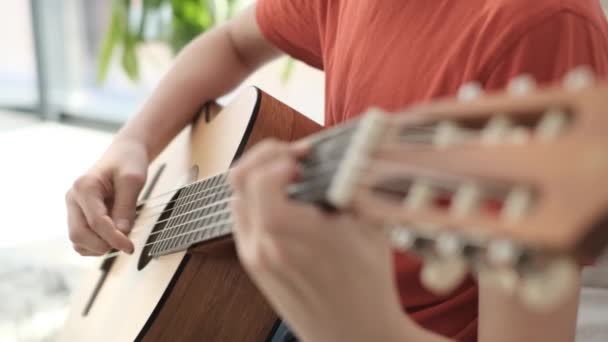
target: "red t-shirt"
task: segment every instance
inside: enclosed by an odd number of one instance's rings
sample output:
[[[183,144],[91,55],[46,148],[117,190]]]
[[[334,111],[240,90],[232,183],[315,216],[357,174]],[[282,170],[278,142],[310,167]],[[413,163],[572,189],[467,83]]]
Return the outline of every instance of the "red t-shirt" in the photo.
[[[372,105],[394,111],[414,103],[455,94],[462,84],[477,80],[487,89],[503,88],[512,77],[523,73],[533,75],[540,84],[558,80],[569,70],[580,65],[590,65],[602,78],[608,74],[608,25],[597,0],[349,0],[257,0],[257,21],[266,38],[288,54],[310,65],[325,71],[326,89],[325,123],[331,126],[356,116]],[[419,324],[441,334],[463,341],[475,341],[477,332],[477,287],[471,279],[448,296],[438,297],[425,290],[419,282],[420,262],[412,256],[398,254],[395,259],[396,277],[403,307]]]

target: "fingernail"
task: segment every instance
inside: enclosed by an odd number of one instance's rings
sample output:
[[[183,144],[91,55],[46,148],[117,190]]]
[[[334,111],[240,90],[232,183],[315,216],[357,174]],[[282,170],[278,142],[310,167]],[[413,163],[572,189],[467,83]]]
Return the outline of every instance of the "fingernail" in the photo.
[[[118,219],[116,223],[118,229],[124,233],[126,233],[129,231],[130,225],[129,221],[125,219]]]

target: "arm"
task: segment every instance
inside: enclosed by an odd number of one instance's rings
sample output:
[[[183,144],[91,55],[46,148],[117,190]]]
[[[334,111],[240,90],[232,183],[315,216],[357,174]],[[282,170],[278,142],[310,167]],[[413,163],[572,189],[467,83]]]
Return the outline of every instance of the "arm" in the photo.
[[[121,129],[116,139],[134,139],[145,144],[150,159],[157,155],[168,143],[171,139],[189,123],[202,103],[220,97],[235,87],[260,66],[279,54],[279,50],[264,39],[257,25],[255,14],[255,6],[251,6],[226,24],[216,28],[200,36],[190,43],[178,56],[173,67],[140,112]]]
[[[254,5],[229,22],[198,37],[181,52],[172,68],[139,113],[121,129],[108,149],[89,171],[77,179],[66,195],[69,235],[75,250],[82,255],[102,255],[112,247],[132,254],[134,245],[126,236],[132,225],[137,197],[145,181],[148,164],[168,143],[180,131],[192,120],[195,113],[202,103],[220,96],[235,87],[260,65],[278,55],[279,51],[264,39],[257,25]]]

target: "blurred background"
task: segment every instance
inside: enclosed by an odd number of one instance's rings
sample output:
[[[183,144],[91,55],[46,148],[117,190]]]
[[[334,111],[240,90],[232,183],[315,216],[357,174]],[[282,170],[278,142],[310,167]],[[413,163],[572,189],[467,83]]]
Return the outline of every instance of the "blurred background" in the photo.
[[[0,247],[0,341],[49,341],[57,334],[66,316],[70,293],[84,269],[97,261],[80,257],[73,252],[67,238],[63,196],[75,178],[87,169],[105,149],[113,134],[142,104],[171,65],[174,54],[194,36],[224,21],[254,0],[122,0],[114,1],[92,0],[3,0],[0,4],[0,173],[0,205],[2,216]],[[255,84],[318,122],[322,122],[323,106],[323,75],[318,71],[289,59],[280,59],[252,76],[244,85]],[[579,341],[608,341],[608,336],[604,331],[608,323],[608,297],[602,288],[608,275],[595,272],[583,296],[579,321]]]

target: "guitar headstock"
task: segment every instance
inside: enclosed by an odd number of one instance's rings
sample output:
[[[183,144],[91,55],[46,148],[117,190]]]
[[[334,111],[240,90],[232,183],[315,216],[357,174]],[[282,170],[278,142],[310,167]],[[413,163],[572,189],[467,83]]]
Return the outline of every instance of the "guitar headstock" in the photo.
[[[388,115],[374,109],[364,116],[328,191],[329,202],[338,207],[356,211],[385,225],[397,250],[416,252],[426,258],[421,279],[429,289],[444,293],[460,283],[468,269],[475,271],[483,281],[489,281],[509,291],[516,291],[524,301],[535,307],[543,307],[553,303],[573,282],[578,271],[577,262],[596,259],[608,244],[608,113],[602,113],[608,104],[608,86],[593,82],[590,73],[578,69],[569,75],[562,86],[536,89],[531,78],[518,78],[503,92],[481,96],[476,86],[464,87],[458,99],[448,99],[411,108],[401,115]]]

